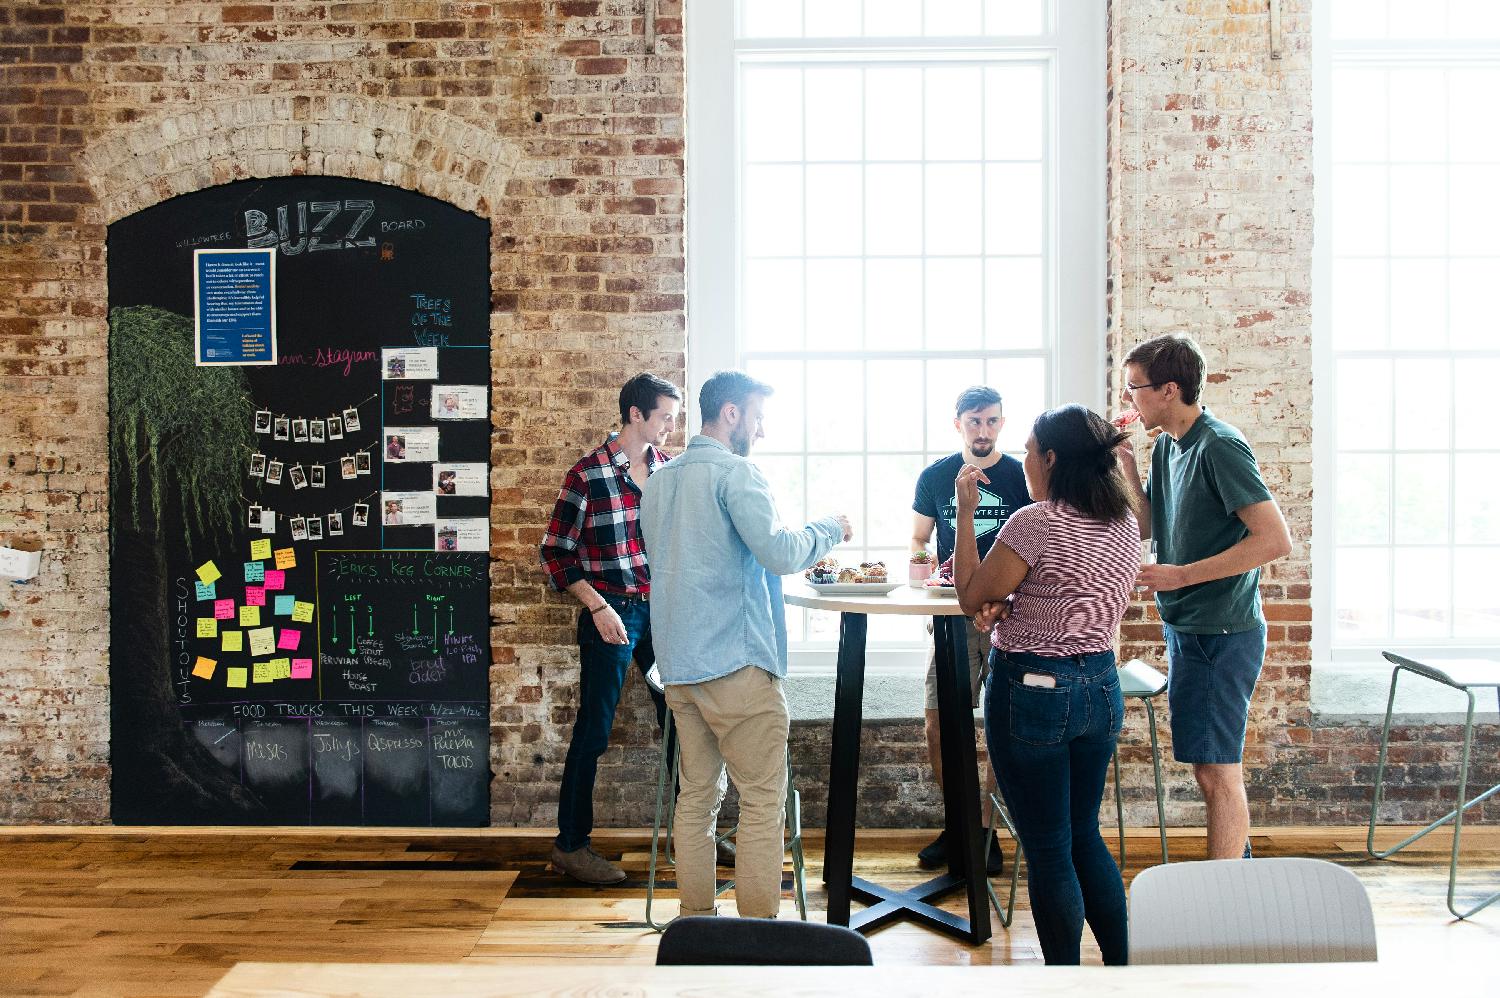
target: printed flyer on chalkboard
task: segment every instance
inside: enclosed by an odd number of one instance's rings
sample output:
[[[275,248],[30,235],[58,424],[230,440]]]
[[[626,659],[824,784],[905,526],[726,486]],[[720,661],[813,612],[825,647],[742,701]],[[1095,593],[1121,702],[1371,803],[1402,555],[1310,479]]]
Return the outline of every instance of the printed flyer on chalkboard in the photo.
[[[199,249],[193,251],[193,262],[195,354],[197,366],[228,365],[273,365],[277,363],[276,318],[275,251],[267,249]]]

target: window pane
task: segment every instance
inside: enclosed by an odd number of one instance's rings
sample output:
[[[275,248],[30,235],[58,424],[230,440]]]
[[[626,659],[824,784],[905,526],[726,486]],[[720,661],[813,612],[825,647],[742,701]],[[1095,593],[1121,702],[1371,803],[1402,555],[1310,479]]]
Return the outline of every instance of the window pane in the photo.
[[[923,226],[922,210],[923,184],[922,166],[916,165],[871,165],[866,168],[867,195],[865,204],[866,222],[866,253],[873,255],[916,255],[922,252]]]
[[[1335,259],[1332,264],[1332,329],[1335,348],[1341,350],[1380,349],[1388,346],[1387,325],[1388,317],[1387,280],[1387,262],[1383,260],[1361,259]]]
[[[924,386],[920,364],[905,360],[871,360],[866,364],[868,447],[871,452],[890,451],[923,451]]]
[[[806,154],[808,160],[857,160],[861,158],[863,137],[861,116],[857,112],[863,98],[861,70],[854,68],[808,68],[804,75],[806,107]]]
[[[763,360],[751,359],[746,365],[748,373],[773,387],[775,394],[765,401],[764,424],[765,439],[756,446],[756,453],[777,453],[800,452],[804,445],[804,378],[802,361],[792,360]]]
[[[920,36],[922,6],[912,0],[865,0],[865,34],[872,37],[881,36]]]
[[[861,185],[862,169],[857,165],[811,165],[806,168],[807,198],[807,254],[829,256],[859,254],[863,244],[862,218],[863,210]]]
[[[925,629],[928,618],[915,616],[882,614],[870,616],[868,636],[872,643],[876,641],[918,646],[925,649],[932,639]],[[903,557],[890,569],[892,581],[905,578],[906,569],[901,563],[904,559],[905,551],[896,552]],[[926,659],[914,659],[914,663]],[[917,710],[915,703],[911,710]],[[919,654],[925,656],[925,650]]]
[[[866,520],[864,510],[864,458],[857,456],[822,456],[808,459],[807,518],[814,519],[835,514],[842,514],[848,517],[856,538],[866,536]],[[836,550],[835,555],[843,563],[858,563],[859,558]]]
[[[1450,447],[1451,363],[1446,359],[1434,360],[1402,360],[1397,368],[1399,380],[1395,386],[1393,407],[1395,447],[1399,449],[1446,450]]]
[[[1383,638],[1389,636],[1389,549],[1343,548],[1335,552],[1335,611],[1337,636],[1344,639]]]
[[[1386,253],[1387,246],[1387,168],[1381,166],[1346,165],[1333,167],[1333,182],[1328,189],[1332,207],[1332,251],[1337,256],[1366,256]]]
[[[902,553],[899,558],[888,560],[890,580],[905,579],[906,543],[912,532],[913,513],[912,506],[917,478],[924,466],[920,455],[885,456],[873,455],[868,458],[870,501],[868,543],[884,545],[902,544]]]
[[[1494,114],[1494,95],[1500,91],[1500,69],[1492,68],[1450,69],[1447,111],[1450,161],[1500,163],[1500,130],[1492,127],[1472,127],[1476,121],[1491,121]],[[1484,0],[1487,6],[1500,16],[1500,5]]]
[[[1495,448],[1497,443],[1495,427],[1495,395],[1500,389],[1500,359],[1465,359],[1454,366],[1455,447],[1462,449]]]
[[[1428,69],[1405,69],[1391,72],[1389,91],[1390,111],[1390,157],[1392,161],[1429,161],[1442,159],[1447,142],[1447,116],[1434,111],[1446,105],[1444,71]]]
[[[984,382],[984,363],[977,360],[928,360],[927,365],[927,416],[925,421],[928,451],[939,455],[952,453],[960,449],[962,441],[953,425],[956,399],[964,389]]]
[[[1391,199],[1390,232],[1390,252],[1394,254],[1440,254],[1445,252],[1448,209],[1445,168],[1440,166],[1393,166],[1390,171]]]
[[[803,244],[802,191],[802,168],[797,166],[752,166],[745,169],[745,206],[742,217],[744,236],[744,251],[747,256],[783,256],[801,254]]]
[[[1012,350],[1042,346],[1045,335],[1044,303],[1047,295],[1041,258],[1001,258],[985,260],[986,347]]]
[[[758,447],[752,454],[752,460],[769,481],[782,522],[794,529],[806,522],[804,507],[804,458],[799,455],[781,455],[763,454]]]
[[[1395,512],[1394,539],[1396,543],[1446,544],[1448,540],[1450,467],[1450,455],[1443,454],[1399,454],[1394,457]]]
[[[919,160],[922,155],[922,81],[920,68],[870,68],[865,71],[865,113],[866,158],[873,160]]]
[[[1446,547],[1399,548],[1394,551],[1394,593],[1393,636],[1397,638],[1418,639],[1446,639],[1449,635],[1451,614],[1450,552]]]
[[[1411,0],[1390,0],[1388,37],[1394,40],[1413,39],[1425,39],[1441,37],[1443,33],[1443,12],[1441,2],[1415,2]]]
[[[866,263],[866,348],[872,350],[904,350],[919,349],[922,341],[922,264],[918,259],[872,259]]]
[[[985,166],[985,229],[986,251],[990,253],[1031,255],[1041,253],[1043,246],[1043,180],[1041,166],[1022,164],[993,164]]]
[[[802,0],[738,0],[740,15],[740,36],[750,38],[775,37],[797,37],[801,34]],[[815,7],[825,0],[814,0]]]
[[[948,350],[979,349],[981,342],[981,298],[983,287],[981,262],[976,259],[929,259],[926,264],[925,312],[925,344],[928,349]]]
[[[1449,13],[1448,26],[1448,37],[1465,40],[1500,37],[1500,7],[1491,0],[1448,0]]]
[[[744,314],[745,346],[749,351],[780,351],[801,349],[803,345],[803,263],[799,260],[762,260],[747,260],[745,264]]]
[[[1338,458],[1335,490],[1336,500],[1335,535],[1339,544],[1385,544],[1390,542],[1389,517],[1390,487],[1389,475],[1390,459],[1387,455],[1365,455],[1343,454]]]
[[[1500,549],[1473,548],[1455,550],[1455,572],[1454,593],[1455,615],[1454,630],[1457,637],[1475,638],[1480,637],[1493,638],[1500,637],[1500,585],[1496,585],[1495,564],[1500,558]]]
[[[859,350],[863,343],[863,265],[859,259],[815,259],[807,261],[807,328],[810,334],[808,340],[822,350]]]
[[[925,170],[925,253],[936,255],[978,254],[981,250],[981,228],[977,207],[981,201],[981,174],[979,165],[928,165]]]
[[[861,10],[861,0],[815,0],[805,8],[804,21],[806,38],[819,38],[858,36],[861,32],[862,15]]]
[[[809,361],[807,365],[808,387],[816,403],[808,410],[807,445],[809,451],[863,452],[864,446],[864,374],[862,361]]]
[[[1009,66],[985,68],[985,118],[984,127],[986,159],[1041,160],[1044,145],[1044,118],[1043,71],[1039,66]]]
[[[1378,69],[1337,68],[1332,72],[1330,123],[1332,160],[1337,163],[1351,161],[1382,161],[1387,157],[1388,124],[1386,99],[1387,91],[1387,71]]]
[[[1495,280],[1500,276],[1500,258],[1490,258],[1451,260],[1449,264],[1449,310],[1450,344],[1455,349],[1474,349],[1493,348],[1500,343],[1500,311],[1494,307]]]
[[[930,37],[951,37],[980,35],[983,30],[983,12],[980,0],[924,0],[924,34]]]
[[[1004,401],[1005,424],[998,440],[998,446],[1002,451],[1019,456],[1024,450],[1025,441],[1036,418],[1045,408],[1046,390],[1045,362],[1040,358],[1013,358],[1001,360],[992,360],[987,363],[985,383],[1000,392]]]
[[[988,35],[1033,35],[1042,33],[1044,21],[1044,0],[985,0],[985,30]]]
[[[744,103],[741,141],[745,159],[749,161],[786,161],[800,159],[802,154],[802,93],[801,72],[798,68],[751,66],[744,70]]]
[[[1447,297],[1446,292],[1447,266],[1442,259],[1393,259],[1390,263],[1390,316],[1391,346],[1396,349],[1439,349],[1447,343]]]
[[[1391,422],[1392,397],[1390,360],[1343,360],[1336,363],[1335,416],[1335,446],[1340,450],[1389,449],[1392,441]]]
[[[981,104],[982,70],[976,66],[929,68],[924,75],[925,135],[924,152],[927,160],[978,160],[981,155]]]
[[[1494,454],[1460,454],[1454,456],[1455,474],[1455,530],[1457,542],[1461,544],[1500,544],[1500,462]]]
[[[1452,214],[1449,252],[1455,255],[1481,255],[1494,253],[1496,237],[1500,230],[1500,186],[1496,182],[1496,168],[1492,165],[1456,165],[1451,168],[1451,202],[1455,209]]]

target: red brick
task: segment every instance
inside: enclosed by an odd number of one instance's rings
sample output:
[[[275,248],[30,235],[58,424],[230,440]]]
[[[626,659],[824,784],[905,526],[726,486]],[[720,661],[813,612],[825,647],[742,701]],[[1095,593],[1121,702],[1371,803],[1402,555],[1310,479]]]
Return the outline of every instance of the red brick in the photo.
[[[248,23],[272,21],[274,17],[274,7],[269,4],[245,4],[225,6],[220,10],[220,19],[222,23]]]

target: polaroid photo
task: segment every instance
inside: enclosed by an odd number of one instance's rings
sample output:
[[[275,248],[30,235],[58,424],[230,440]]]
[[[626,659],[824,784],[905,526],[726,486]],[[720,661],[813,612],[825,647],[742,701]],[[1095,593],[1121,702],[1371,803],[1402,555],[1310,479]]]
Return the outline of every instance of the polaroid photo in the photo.
[[[263,478],[266,470],[266,455],[262,453],[257,453],[252,455],[249,466],[249,473],[251,477],[258,478]]]
[[[368,525],[369,507],[367,503],[357,503],[353,508],[351,520],[352,527],[365,527]]]
[[[254,419],[254,432],[258,434],[269,434],[272,429],[272,413],[268,410],[260,410],[255,412]]]
[[[343,411],[343,419],[345,431],[349,433],[357,432],[361,429],[361,425],[359,415],[357,408],[349,408]]]
[[[307,540],[318,541],[323,539],[323,521],[321,516],[314,516],[307,518],[306,522]]]
[[[307,531],[306,520],[301,516],[291,518],[291,530],[293,541],[305,541],[307,538]]]
[[[344,480],[353,479],[357,476],[356,465],[356,459],[352,456],[346,456],[340,459],[340,465],[341,475]]]
[[[257,529],[261,526],[262,507],[258,505],[250,505],[248,513],[248,519],[247,526],[251,529]]]
[[[356,470],[358,475],[368,475],[372,473],[371,464],[371,456],[369,451],[359,451],[355,456]]]
[[[305,419],[297,419],[292,421],[291,425],[292,437],[293,441],[305,443],[309,441],[308,430],[308,421]]]
[[[344,532],[343,519],[343,514],[339,512],[328,513],[328,534],[331,536],[342,536]]]
[[[290,439],[290,421],[288,417],[276,417],[274,421],[274,428],[273,439],[277,441],[285,441]]]
[[[289,476],[294,490],[299,490],[305,488],[307,484],[305,472],[301,464],[295,464],[289,470]]]
[[[314,488],[321,488],[325,487],[325,470],[323,465],[319,464],[314,464],[308,469],[309,475],[309,485]]]
[[[326,423],[320,419],[310,420],[308,427],[309,431],[309,438],[311,443],[318,444],[325,442]]]
[[[343,421],[341,417],[337,416],[331,416],[326,420],[327,438],[331,440],[338,440],[344,437]]]
[[[260,528],[263,534],[275,535],[276,531],[277,515],[274,510],[266,509],[262,509]]]
[[[278,459],[271,459],[268,464],[265,477],[266,483],[272,485],[278,485],[282,482],[283,468],[283,462]]]

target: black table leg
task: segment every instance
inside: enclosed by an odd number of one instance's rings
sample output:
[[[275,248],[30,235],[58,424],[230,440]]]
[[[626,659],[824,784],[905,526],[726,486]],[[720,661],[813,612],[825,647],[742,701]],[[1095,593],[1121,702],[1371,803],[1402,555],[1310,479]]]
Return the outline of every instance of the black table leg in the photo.
[[[966,631],[970,621],[964,616],[937,616],[934,629],[941,752],[943,758],[945,827],[947,831],[949,875],[966,888],[969,904],[969,936],[971,943],[985,942],[991,934],[984,878],[984,842],[981,834],[978,777]]]
[[[837,667],[834,716],[831,741],[828,810],[823,877],[828,893],[827,923],[849,926],[861,727],[867,621],[866,614],[845,612],[840,614],[840,633]]]

